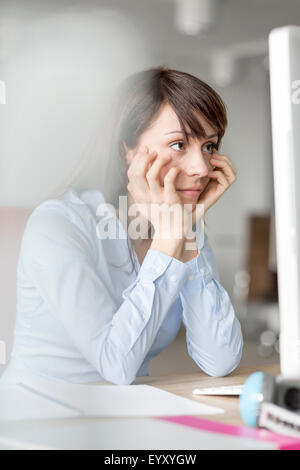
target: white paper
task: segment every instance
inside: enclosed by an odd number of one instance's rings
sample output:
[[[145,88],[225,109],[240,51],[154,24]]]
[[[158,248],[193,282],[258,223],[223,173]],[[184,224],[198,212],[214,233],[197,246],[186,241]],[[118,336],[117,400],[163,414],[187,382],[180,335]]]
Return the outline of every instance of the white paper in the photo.
[[[0,421],[12,420],[41,419],[39,418],[49,419],[57,417],[62,418],[66,418],[80,415],[80,413],[74,411],[53,401],[47,400],[25,389],[21,389],[19,386],[13,385],[0,385]]]
[[[207,415],[223,413],[222,409],[203,404],[148,385],[93,385],[71,384],[34,379],[29,381],[24,381],[18,385],[19,391],[23,401],[21,408],[26,407],[26,412],[20,411],[20,406],[10,414],[15,418],[16,414],[20,413],[21,419],[50,417],[55,418],[59,417],[74,416],[114,417],[137,416],[165,416],[188,415]],[[3,419],[2,407],[0,403],[0,419]],[[9,409],[4,415],[9,416]]]

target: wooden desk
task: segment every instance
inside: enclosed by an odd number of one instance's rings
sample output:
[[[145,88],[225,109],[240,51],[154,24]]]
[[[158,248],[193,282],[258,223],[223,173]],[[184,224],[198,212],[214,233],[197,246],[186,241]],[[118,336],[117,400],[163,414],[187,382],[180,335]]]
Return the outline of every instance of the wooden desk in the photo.
[[[178,375],[154,377],[141,377],[135,380],[134,384],[139,384],[143,383],[171,392],[180,396],[221,408],[226,412],[222,414],[205,416],[205,418],[220,422],[237,425],[244,425],[239,413],[238,402],[238,397],[225,396],[221,397],[197,396],[192,394],[192,389],[199,388],[232,385],[239,385],[243,384],[249,375],[259,370],[274,375],[280,375],[280,364],[271,364],[258,367],[238,368],[226,377],[216,378],[208,376],[202,372],[184,375]]]

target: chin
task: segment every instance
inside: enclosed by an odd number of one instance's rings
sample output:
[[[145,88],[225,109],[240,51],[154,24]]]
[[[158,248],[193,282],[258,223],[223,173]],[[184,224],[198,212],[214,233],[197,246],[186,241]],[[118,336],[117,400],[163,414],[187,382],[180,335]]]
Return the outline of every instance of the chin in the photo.
[[[200,199],[200,195],[197,197],[192,197],[192,198],[180,195],[181,200],[186,203],[195,204],[197,204],[199,199]]]

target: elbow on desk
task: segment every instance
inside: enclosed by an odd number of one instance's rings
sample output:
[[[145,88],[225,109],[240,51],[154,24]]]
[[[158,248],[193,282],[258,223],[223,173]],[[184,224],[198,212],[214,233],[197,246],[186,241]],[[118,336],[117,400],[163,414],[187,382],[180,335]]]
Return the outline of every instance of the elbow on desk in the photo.
[[[237,367],[239,365],[240,359],[238,360],[234,360],[225,364],[220,364],[216,365],[213,369],[205,371],[206,373],[212,377],[224,377],[228,375],[234,371]]]
[[[241,340],[240,346],[237,353],[235,355],[231,350],[223,351],[222,355],[217,359],[215,364],[211,371],[206,372],[211,376],[214,377],[224,377],[228,375],[235,370],[238,366],[241,360],[243,348],[243,343]]]
[[[119,369],[116,369],[109,372],[110,373],[103,374],[103,376],[104,380],[116,385],[129,385],[133,383],[136,378],[136,374],[127,374],[123,371]]]
[[[114,379],[107,380],[111,383],[115,385],[130,385],[134,382],[135,378],[135,376],[131,381],[131,377],[125,380],[121,379],[123,378],[117,377]]]
[[[103,377],[104,380],[116,385],[129,385],[133,383],[136,378],[137,373],[134,371],[130,371],[124,362],[121,357],[114,356],[114,360],[108,360],[108,356],[111,359],[112,355],[105,354],[100,363],[98,369],[99,374]]]
[[[207,358],[204,360],[193,353],[189,347],[189,354],[190,356],[203,372],[212,377],[224,377],[228,375],[236,369],[239,364],[241,360],[243,348],[243,341],[241,338],[238,348],[234,353],[231,348],[222,348],[219,352],[209,359]]]

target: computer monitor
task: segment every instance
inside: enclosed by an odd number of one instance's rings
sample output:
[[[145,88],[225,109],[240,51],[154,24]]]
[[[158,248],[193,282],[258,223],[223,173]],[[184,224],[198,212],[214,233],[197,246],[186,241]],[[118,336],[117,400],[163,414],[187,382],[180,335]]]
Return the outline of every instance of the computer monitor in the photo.
[[[269,35],[270,80],[273,154],[273,166],[275,210],[276,248],[280,322],[280,356],[281,376],[286,377],[300,377],[300,214],[300,53],[300,26],[287,26],[275,29]]]

